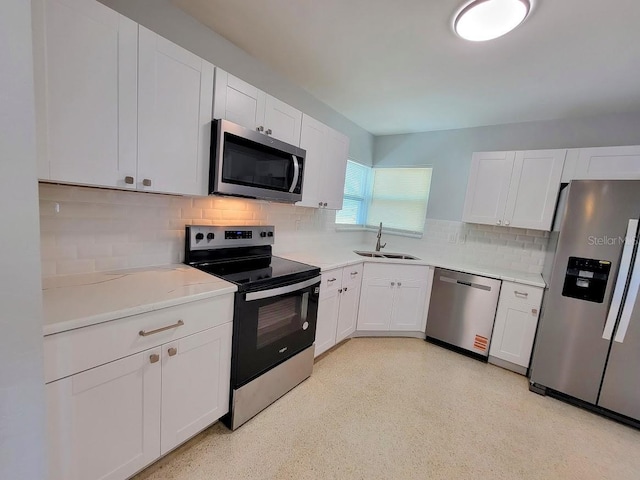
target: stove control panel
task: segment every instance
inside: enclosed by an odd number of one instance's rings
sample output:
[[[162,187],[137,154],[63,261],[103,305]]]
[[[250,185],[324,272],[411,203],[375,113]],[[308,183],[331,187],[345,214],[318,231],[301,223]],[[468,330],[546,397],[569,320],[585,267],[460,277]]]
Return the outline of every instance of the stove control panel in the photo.
[[[275,226],[220,226],[190,225],[186,227],[186,248],[191,251],[246,246],[273,245],[275,236]]]

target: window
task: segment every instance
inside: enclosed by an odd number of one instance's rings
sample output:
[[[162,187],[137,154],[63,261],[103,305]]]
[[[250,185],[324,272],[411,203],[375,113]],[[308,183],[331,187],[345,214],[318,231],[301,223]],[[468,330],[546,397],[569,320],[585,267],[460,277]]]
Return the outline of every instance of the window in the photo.
[[[336,213],[336,223],[358,225],[364,225],[366,218],[366,208],[369,178],[371,168],[349,160],[347,163],[345,182],[343,206],[341,210]]]
[[[381,221],[386,228],[407,233],[419,234],[423,233],[432,174],[432,168],[414,168],[410,167],[396,168],[371,168],[349,161],[347,167],[344,195],[343,209],[336,214],[336,223],[356,225],[375,228]]]

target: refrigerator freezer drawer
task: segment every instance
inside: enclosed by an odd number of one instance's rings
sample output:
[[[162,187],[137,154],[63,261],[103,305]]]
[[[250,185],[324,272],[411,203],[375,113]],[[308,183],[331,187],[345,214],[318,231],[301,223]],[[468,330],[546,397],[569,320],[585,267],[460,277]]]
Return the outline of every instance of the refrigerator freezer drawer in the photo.
[[[459,347],[482,356],[488,356],[491,336],[493,328],[501,284],[500,280],[437,268],[435,270],[431,299],[427,321],[426,336]]]

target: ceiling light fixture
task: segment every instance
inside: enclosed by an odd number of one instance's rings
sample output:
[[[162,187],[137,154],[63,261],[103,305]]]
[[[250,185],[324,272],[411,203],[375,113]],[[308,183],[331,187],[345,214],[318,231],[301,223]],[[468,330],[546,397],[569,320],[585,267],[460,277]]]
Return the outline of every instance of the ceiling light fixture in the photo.
[[[462,8],[454,18],[454,31],[464,39],[472,41],[485,41],[500,37],[514,29],[524,21],[530,11],[531,5],[530,0],[473,0]]]

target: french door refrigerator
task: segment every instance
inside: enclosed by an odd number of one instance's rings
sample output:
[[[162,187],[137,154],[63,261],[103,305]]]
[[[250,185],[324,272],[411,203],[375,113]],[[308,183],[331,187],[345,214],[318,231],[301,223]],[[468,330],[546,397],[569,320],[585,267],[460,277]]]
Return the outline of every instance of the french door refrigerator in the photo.
[[[556,221],[559,231],[552,232],[548,257],[544,275],[548,285],[543,304],[543,312],[535,343],[530,380],[531,391],[560,396],[594,408],[621,420],[633,423],[640,421],[640,299],[638,293],[640,285],[640,255],[638,251],[640,208],[640,181],[572,181],[559,204]]]

